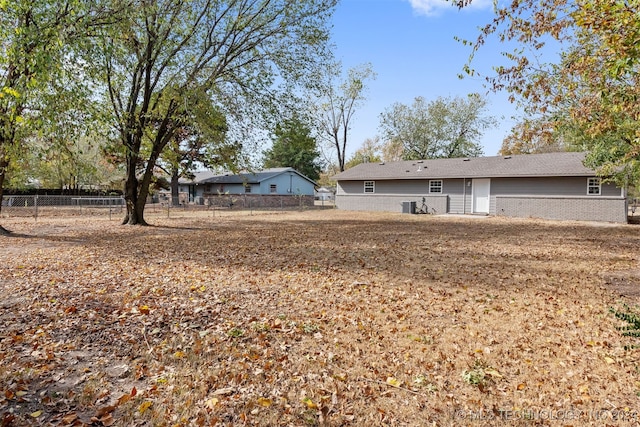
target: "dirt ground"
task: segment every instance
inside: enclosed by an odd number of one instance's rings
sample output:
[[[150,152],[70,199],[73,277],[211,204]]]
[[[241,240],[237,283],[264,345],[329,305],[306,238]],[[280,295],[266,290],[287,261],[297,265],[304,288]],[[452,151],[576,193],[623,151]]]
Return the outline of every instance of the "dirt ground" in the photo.
[[[0,237],[0,420],[2,426],[58,425],[173,426],[244,425],[279,426],[640,425],[640,381],[638,339],[624,336],[613,310],[640,310],[640,226],[547,221],[345,212],[332,210],[279,213],[261,212],[175,218],[149,217],[152,227],[121,226],[108,218],[2,219],[0,223],[14,234]]]

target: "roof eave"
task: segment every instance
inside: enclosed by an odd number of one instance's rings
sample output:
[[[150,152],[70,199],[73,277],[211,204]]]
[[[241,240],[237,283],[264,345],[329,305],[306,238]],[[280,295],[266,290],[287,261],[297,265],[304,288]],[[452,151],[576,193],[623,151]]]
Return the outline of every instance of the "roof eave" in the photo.
[[[571,174],[567,173],[561,174],[528,174],[516,175],[512,174],[498,175],[468,175],[462,176],[458,175],[448,176],[442,176],[438,175],[430,176],[375,176],[359,177],[333,178],[337,181],[352,181],[375,180],[397,180],[444,179],[469,179],[492,178],[542,178],[565,177],[591,177],[596,176],[595,172],[586,172]]]

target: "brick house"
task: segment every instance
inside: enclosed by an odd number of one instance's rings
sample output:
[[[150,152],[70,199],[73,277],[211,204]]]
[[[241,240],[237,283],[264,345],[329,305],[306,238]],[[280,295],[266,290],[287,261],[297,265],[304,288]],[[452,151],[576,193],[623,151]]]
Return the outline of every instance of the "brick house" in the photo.
[[[337,175],[336,207],[345,210],[359,210],[401,212],[408,201],[422,204],[422,197],[431,211],[437,214],[478,214],[517,217],[531,217],[564,220],[582,220],[627,223],[626,189],[607,182],[596,176],[595,171],[583,165],[585,153],[563,152],[558,153],[390,162],[361,164]]]

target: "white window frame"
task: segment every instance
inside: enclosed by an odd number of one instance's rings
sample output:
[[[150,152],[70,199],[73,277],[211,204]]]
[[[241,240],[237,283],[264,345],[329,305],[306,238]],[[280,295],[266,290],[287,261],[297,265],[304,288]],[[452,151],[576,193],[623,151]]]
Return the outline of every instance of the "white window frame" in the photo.
[[[429,193],[440,194],[443,192],[443,180],[429,180]],[[434,191],[434,190],[438,190],[439,191]],[[440,184],[435,184],[438,183]]]
[[[277,194],[277,184],[270,184],[270,194]]]
[[[592,196],[601,195],[602,193],[602,182],[600,178],[598,177],[589,177],[591,178],[587,178],[587,195]],[[596,191],[598,192],[594,192],[594,190]]]
[[[364,193],[375,193],[375,181],[364,181]]]

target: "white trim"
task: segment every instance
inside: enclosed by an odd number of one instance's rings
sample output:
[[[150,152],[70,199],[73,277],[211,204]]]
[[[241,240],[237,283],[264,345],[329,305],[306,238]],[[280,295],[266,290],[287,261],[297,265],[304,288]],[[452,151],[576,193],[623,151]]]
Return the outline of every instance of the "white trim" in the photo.
[[[443,180],[441,179],[436,179],[434,180],[429,180],[429,194],[442,194],[443,192]],[[441,191],[432,191],[432,183],[438,183],[439,181],[439,190]]]
[[[602,195],[602,182],[601,178],[597,177],[588,177],[587,180],[587,195],[590,196],[597,196]],[[598,193],[593,193],[589,191],[593,188],[596,189],[596,185],[591,183],[591,180],[597,180],[598,184],[597,183]]]
[[[363,192],[366,194],[371,194],[375,193],[375,181],[371,180],[367,181],[364,181],[363,188]],[[366,190],[371,190],[369,191]]]
[[[491,178],[483,178],[479,179],[472,179],[472,213],[479,213],[490,214],[490,196]],[[478,208],[477,203],[480,198],[485,199],[484,192],[483,192],[481,198],[478,194],[478,189],[486,186],[486,211],[484,207],[481,207],[482,211]]]

